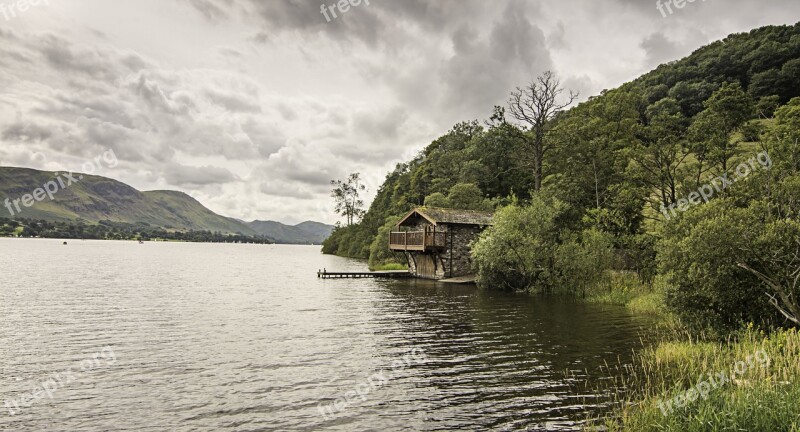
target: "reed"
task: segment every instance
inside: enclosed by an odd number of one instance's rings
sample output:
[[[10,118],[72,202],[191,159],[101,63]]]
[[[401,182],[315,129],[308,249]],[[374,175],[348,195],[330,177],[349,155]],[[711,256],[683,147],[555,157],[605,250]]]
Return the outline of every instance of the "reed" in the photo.
[[[753,431],[800,431],[800,353],[800,334],[794,329],[773,331],[770,335],[751,326],[721,341],[713,340],[711,335],[694,336],[692,332],[675,329],[659,343],[636,354],[632,365],[617,365],[615,383],[621,390],[617,393],[613,410],[605,417],[591,422],[591,428],[600,428],[611,431],[725,431],[730,430]],[[718,374],[727,374],[728,382],[720,382]],[[694,400],[686,401],[691,389],[695,389]],[[677,397],[686,404],[670,404]]]

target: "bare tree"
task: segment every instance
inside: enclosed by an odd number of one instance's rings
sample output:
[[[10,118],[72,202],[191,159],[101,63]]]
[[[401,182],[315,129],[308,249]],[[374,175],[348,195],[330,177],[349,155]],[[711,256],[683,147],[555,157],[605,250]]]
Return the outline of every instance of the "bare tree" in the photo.
[[[333,187],[331,194],[335,201],[336,205],[335,209],[336,213],[345,217],[348,226],[352,225],[356,219],[360,219],[364,213],[363,207],[365,203],[360,198],[360,193],[366,192],[366,186],[361,183],[360,173],[353,173],[345,181],[339,180],[330,180]]]
[[[510,114],[518,121],[523,129],[530,131],[530,135],[526,141],[530,153],[525,161],[533,167],[535,181],[534,190],[538,192],[541,188],[543,175],[542,168],[544,156],[553,146],[547,142],[546,135],[552,121],[556,115],[574,102],[580,94],[570,91],[568,97],[560,97],[564,90],[560,86],[560,82],[551,71],[547,71],[523,88],[517,87],[516,91],[512,92],[509,101]]]

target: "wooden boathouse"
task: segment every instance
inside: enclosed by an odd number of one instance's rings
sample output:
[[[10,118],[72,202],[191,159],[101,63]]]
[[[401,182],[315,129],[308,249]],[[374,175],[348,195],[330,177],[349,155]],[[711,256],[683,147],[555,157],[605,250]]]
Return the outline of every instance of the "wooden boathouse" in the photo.
[[[437,280],[464,277],[472,274],[471,244],[487,226],[492,225],[493,213],[439,208],[421,207],[410,211],[397,225],[397,231],[390,234],[389,247],[392,251],[405,253],[411,274],[416,277]]]

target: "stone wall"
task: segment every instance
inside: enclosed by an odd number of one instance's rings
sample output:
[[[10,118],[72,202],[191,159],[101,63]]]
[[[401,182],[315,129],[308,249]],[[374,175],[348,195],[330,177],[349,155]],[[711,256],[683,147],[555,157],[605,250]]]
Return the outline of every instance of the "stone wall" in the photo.
[[[443,259],[445,266],[442,273],[442,277],[455,277],[464,276],[472,274],[471,243],[476,240],[484,228],[472,225],[452,225],[448,227],[448,250],[443,252]]]
[[[469,225],[441,225],[437,227],[437,232],[447,232],[447,248],[437,253],[428,253],[410,252],[409,262],[411,272],[419,277],[424,277],[436,279],[464,276],[472,274],[471,243],[476,240],[484,227]],[[419,226],[415,229],[423,230],[424,226]]]

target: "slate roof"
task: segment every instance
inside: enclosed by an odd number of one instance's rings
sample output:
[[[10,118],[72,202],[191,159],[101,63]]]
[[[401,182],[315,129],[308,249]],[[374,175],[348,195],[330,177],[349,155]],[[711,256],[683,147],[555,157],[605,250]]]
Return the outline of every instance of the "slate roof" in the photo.
[[[410,219],[420,217],[425,219],[434,225],[445,224],[475,225],[486,226],[493,224],[493,213],[477,211],[427,207],[420,207],[413,210],[400,220],[398,225],[402,225]]]

